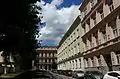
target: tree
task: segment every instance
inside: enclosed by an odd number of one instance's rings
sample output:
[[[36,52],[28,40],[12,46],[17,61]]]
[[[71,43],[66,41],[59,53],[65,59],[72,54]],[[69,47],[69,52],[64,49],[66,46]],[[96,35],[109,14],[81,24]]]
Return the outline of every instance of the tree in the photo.
[[[1,9],[0,15],[1,19],[0,17],[0,50],[5,52],[2,54],[6,57],[8,56],[10,52],[14,55],[16,54],[16,52],[21,56],[23,69],[27,69],[31,68],[30,65],[30,60],[32,60],[33,56],[35,53],[33,52],[36,47],[37,49],[37,44],[36,35],[38,32],[38,23],[40,22],[40,18],[35,14],[37,14],[39,13],[37,9],[42,9],[33,4],[38,0],[8,0],[3,0],[5,1],[0,1],[1,5],[0,6],[0,11]],[[5,4],[3,7],[4,2]]]

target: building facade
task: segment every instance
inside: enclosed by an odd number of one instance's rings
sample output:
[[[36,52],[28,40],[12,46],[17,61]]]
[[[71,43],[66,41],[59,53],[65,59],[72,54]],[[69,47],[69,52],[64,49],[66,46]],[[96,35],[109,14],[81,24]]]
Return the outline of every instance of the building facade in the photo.
[[[78,70],[83,70],[84,68],[83,58],[82,53],[82,45],[81,41],[82,43],[81,34],[82,31],[81,30],[80,17],[78,16],[67,32],[65,34],[59,44],[57,52],[57,56],[58,60],[57,59],[58,65],[58,70],[76,70],[80,69]]]
[[[55,65],[57,60],[57,48],[55,46],[42,46],[36,49],[37,52],[37,60],[39,61],[36,63],[39,69],[52,70],[52,69],[56,69],[57,68],[57,65]],[[55,65],[54,68],[53,68],[53,65]],[[56,66],[56,67],[55,67]]]
[[[83,33],[82,38],[83,44],[83,48],[84,62],[85,70],[98,70],[104,73],[105,73],[110,70],[120,70],[120,35],[120,0],[84,0],[82,4],[79,9],[81,13],[81,24]]]

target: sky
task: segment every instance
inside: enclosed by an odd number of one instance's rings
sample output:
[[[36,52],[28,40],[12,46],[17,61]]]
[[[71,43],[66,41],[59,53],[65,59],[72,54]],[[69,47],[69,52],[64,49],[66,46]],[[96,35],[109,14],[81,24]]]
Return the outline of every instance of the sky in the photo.
[[[39,30],[40,36],[36,39],[40,41],[41,46],[54,46],[58,45],[60,41],[69,28],[72,24],[78,15],[80,14],[78,9],[82,1],[83,0],[41,0],[40,4],[39,2],[35,3],[43,9],[39,12],[41,12],[43,17],[41,23],[39,27]]]

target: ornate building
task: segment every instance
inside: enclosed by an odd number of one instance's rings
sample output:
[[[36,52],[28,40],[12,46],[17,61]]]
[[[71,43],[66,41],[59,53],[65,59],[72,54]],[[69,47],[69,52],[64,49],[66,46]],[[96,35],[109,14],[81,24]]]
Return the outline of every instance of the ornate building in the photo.
[[[58,61],[57,60],[58,64],[58,69],[61,70],[78,70],[76,69],[83,70],[84,68],[84,64],[82,54],[82,42],[81,35],[82,31],[81,30],[80,17],[78,16],[67,32],[65,34],[59,44],[58,49],[57,55]]]
[[[120,35],[120,0],[84,0],[82,4],[79,9],[80,9],[81,13],[81,22],[83,33],[82,38],[84,51],[83,54],[84,56],[84,60],[85,70],[98,70],[104,73],[105,73],[110,70],[120,70]]]
[[[37,53],[37,58],[38,62],[36,63],[40,70],[41,69],[49,70],[53,69],[57,69],[56,60],[57,62],[57,55],[56,57],[57,52],[57,48],[53,46],[42,46],[36,49]]]

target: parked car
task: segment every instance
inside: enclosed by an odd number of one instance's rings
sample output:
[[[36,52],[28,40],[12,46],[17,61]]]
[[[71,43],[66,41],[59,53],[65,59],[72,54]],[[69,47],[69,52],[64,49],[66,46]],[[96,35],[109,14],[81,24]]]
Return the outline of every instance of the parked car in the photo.
[[[63,70],[57,70],[57,74],[61,74],[62,75],[63,74]]]
[[[63,75],[70,76],[72,76],[72,70],[63,70]]]
[[[120,79],[120,71],[112,71],[108,72],[105,74],[103,79]]]
[[[103,79],[103,75],[104,76],[101,72],[97,71],[86,71],[84,74],[84,79]]]
[[[83,78],[84,79],[84,71],[73,71],[72,77],[78,79],[82,79]]]
[[[59,72],[56,70],[52,70],[50,71],[57,74]]]

